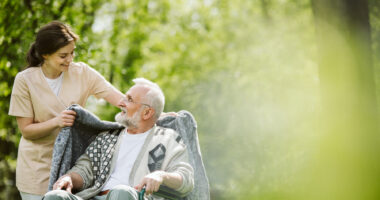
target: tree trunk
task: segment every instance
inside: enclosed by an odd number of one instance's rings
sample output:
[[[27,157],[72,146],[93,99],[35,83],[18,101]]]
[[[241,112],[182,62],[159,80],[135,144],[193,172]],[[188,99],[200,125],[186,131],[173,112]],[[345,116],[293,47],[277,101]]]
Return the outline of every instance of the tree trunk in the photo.
[[[377,125],[377,111],[375,86],[372,65],[369,17],[367,0],[311,0],[316,24],[316,32],[319,50],[319,72],[322,101],[321,133],[317,151],[311,165],[310,180],[311,199],[379,199],[378,186],[380,158],[376,150],[379,145],[379,139]]]

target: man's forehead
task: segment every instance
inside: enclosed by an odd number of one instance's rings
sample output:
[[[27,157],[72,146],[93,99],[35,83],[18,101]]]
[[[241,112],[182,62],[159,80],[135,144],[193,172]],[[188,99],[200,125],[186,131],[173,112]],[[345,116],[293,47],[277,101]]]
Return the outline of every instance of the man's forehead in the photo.
[[[146,87],[139,85],[135,85],[133,86],[127,91],[126,96],[137,97],[138,97],[146,93],[148,89]]]

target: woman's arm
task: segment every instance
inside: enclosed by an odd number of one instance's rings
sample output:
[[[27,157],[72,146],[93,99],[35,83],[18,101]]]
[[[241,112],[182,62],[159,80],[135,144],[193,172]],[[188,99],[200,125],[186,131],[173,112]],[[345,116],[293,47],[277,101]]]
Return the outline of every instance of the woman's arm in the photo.
[[[104,99],[111,104],[118,107],[118,104],[120,101],[124,96],[120,91],[116,90],[112,90],[112,92],[109,92],[111,93],[107,95]]]
[[[76,111],[68,110],[64,110],[56,117],[44,122],[35,123],[33,118],[20,117],[16,117],[18,125],[23,137],[26,139],[32,140],[47,136],[48,135],[55,129],[59,127],[72,126],[74,122],[76,113],[74,112]]]

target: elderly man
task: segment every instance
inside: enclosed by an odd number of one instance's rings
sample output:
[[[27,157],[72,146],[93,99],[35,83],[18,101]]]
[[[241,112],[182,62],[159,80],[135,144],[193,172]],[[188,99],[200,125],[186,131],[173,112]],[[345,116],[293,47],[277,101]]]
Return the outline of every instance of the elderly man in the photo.
[[[126,94],[125,98],[120,101],[119,106],[122,111],[115,116],[116,121],[122,124],[127,128],[99,134],[89,146],[86,151],[76,162],[74,167],[65,175],[59,178],[54,185],[54,190],[47,193],[43,199],[47,200],[66,199],[75,200],[88,199],[105,200],[138,199],[139,191],[145,189],[145,199],[161,199],[153,193],[159,190],[161,184],[173,189],[183,196],[189,193],[192,189],[194,184],[193,169],[188,163],[187,150],[180,137],[174,130],[156,126],[156,122],[163,110],[165,99],[163,93],[157,84],[142,78],[132,80],[136,83]],[[74,196],[71,191],[78,191]]]

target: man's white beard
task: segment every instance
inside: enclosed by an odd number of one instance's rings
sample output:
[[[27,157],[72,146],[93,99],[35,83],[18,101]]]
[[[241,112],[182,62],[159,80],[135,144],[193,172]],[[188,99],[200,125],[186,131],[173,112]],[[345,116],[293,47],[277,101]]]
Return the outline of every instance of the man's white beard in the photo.
[[[125,113],[124,112],[124,117],[122,112],[118,113],[115,117],[115,121],[127,127],[136,128],[138,128],[138,125],[141,119],[139,118],[142,111],[141,109],[135,112],[133,116],[130,119],[127,115],[127,111],[128,110],[124,109]]]

